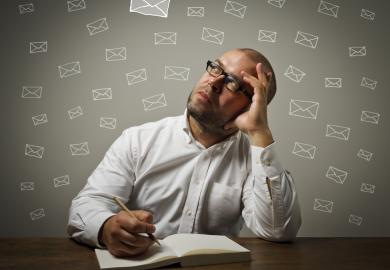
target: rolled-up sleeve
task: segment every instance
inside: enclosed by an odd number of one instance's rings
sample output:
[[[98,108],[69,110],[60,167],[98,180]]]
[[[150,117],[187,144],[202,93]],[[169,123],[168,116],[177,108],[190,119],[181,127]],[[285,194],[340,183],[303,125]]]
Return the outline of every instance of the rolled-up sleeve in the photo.
[[[249,164],[251,164],[250,172],[244,186],[243,195],[243,203],[244,207],[242,213],[245,223],[252,232],[261,238],[273,241],[290,241],[294,240],[301,224],[301,214],[293,177],[286,169],[285,171],[277,157],[276,146],[275,142],[264,148],[261,147],[251,146],[251,154]]]
[[[98,240],[98,233],[103,223],[117,212],[118,208],[112,199],[115,195],[125,202],[129,200],[132,190],[133,184],[135,179],[131,146],[131,129],[127,129],[121,135],[111,146],[100,163],[88,179],[86,185],[72,201],[69,213],[69,217],[67,229],[68,234],[77,241],[95,247],[101,247]]]

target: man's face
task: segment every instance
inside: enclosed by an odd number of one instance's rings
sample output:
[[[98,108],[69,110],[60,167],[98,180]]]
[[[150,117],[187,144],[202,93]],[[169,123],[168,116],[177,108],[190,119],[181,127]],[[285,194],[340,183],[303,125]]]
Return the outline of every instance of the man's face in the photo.
[[[214,77],[206,71],[194,87],[189,97],[187,105],[187,109],[190,115],[199,122],[207,127],[216,131],[223,131],[223,126],[228,122],[236,117],[241,113],[247,109],[251,101],[243,92],[232,92],[226,88],[223,76],[218,77]],[[233,50],[227,52],[215,61],[223,68],[223,70],[227,73],[232,75],[239,80],[242,86],[253,93],[253,89],[248,83],[244,82],[241,73],[242,69],[252,75],[256,74],[256,63],[249,58],[242,52]]]

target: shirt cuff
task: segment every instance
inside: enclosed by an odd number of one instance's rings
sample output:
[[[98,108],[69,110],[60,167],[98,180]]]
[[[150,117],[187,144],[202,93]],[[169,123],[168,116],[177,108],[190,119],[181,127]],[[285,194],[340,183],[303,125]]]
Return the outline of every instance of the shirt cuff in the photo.
[[[274,141],[273,143],[265,147],[266,148],[251,145],[252,157],[252,168],[256,169],[257,168],[261,168],[265,176],[272,180],[280,175],[284,171],[279,160],[276,153],[276,146]]]
[[[106,248],[103,246],[99,244],[98,237],[99,231],[104,222],[110,217],[114,215],[115,215],[115,213],[109,212],[103,212],[98,214],[91,219],[90,219],[87,225],[88,229],[86,230],[87,236],[86,238],[90,240],[94,246],[98,247],[99,248]]]

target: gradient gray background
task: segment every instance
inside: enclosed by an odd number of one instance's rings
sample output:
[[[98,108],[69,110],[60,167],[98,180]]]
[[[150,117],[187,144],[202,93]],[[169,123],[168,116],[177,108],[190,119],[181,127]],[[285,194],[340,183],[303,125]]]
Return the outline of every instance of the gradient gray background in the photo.
[[[1,103],[1,211],[0,236],[64,236],[70,202],[85,184],[87,179],[114,140],[127,127],[183,113],[188,95],[195,83],[204,71],[206,60],[218,57],[222,52],[237,47],[251,47],[264,53],[274,66],[278,85],[277,94],[269,108],[269,120],[283,166],[293,173],[304,220],[298,236],[390,236],[389,196],[390,186],[388,169],[384,166],[388,154],[389,120],[389,75],[389,1],[328,0],[340,6],[337,18],[318,13],[319,0],[288,0],[283,8],[274,7],[265,0],[236,0],[248,7],[243,19],[224,13],[226,0],[200,1],[171,0],[168,18],[153,17],[129,12],[130,1],[86,1],[87,9],[68,13],[66,1],[10,1],[1,2]],[[289,116],[289,104],[291,99],[318,101],[320,105],[317,120]],[[164,80],[164,65],[190,67],[189,81]],[[164,92],[168,106],[152,111],[144,111],[141,99]],[[301,158],[291,153],[296,141],[316,145],[317,151],[314,160]],[[351,127],[349,141],[325,137],[327,123]],[[319,41],[316,50],[293,43],[298,30],[319,35]],[[225,31],[223,46],[201,40],[203,26]],[[80,61],[82,74],[60,79],[57,66],[71,61]],[[105,62],[105,48],[127,47],[127,61]],[[349,171],[345,184],[337,184],[324,176],[330,165]],[[154,32],[177,32],[177,45],[154,45]],[[146,82],[128,86],[125,73],[146,67],[148,78]],[[109,30],[93,36],[89,35],[86,24],[103,17],[107,18]],[[37,85],[43,87],[42,99],[21,99],[22,86]],[[290,64],[302,69],[307,74],[299,84],[282,75]],[[89,142],[90,156],[72,156],[69,150],[69,143]],[[24,155],[26,143],[45,146],[43,159],[30,158]],[[315,197],[335,202],[331,214],[312,210]],[[112,87],[113,100],[92,101],[92,89]],[[380,113],[379,125],[360,122],[360,116],[362,109]],[[258,29],[277,31],[276,43],[258,42]],[[48,41],[48,53],[29,54],[29,44],[33,41]],[[99,128],[99,118],[103,117],[115,117],[119,120],[115,130]],[[348,57],[348,46],[367,46],[367,55],[363,57]],[[341,89],[324,87],[324,77],[341,77],[343,85]],[[205,6],[205,16],[200,18],[187,16],[187,6]],[[54,188],[53,178],[66,174],[70,175],[70,185]],[[372,90],[359,86],[363,76],[379,81],[376,89]],[[34,2],[34,13],[20,15],[17,5]],[[47,113],[48,123],[34,127],[31,116]],[[84,112],[83,116],[70,120],[66,111],[80,105]],[[374,153],[369,163],[356,157],[360,147]],[[374,22],[359,17],[363,7],[376,13]],[[44,207],[45,217],[32,221],[29,212]],[[362,182],[376,185],[374,194],[360,192]],[[21,191],[19,183],[28,181],[36,183],[34,191]],[[350,213],[364,218],[360,226],[348,222]]]

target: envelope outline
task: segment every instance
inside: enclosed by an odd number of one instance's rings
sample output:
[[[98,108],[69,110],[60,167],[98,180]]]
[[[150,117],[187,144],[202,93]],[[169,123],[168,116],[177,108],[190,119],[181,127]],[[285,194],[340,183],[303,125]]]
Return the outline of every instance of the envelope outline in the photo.
[[[352,46],[350,47],[349,48],[349,56],[352,57],[366,56],[366,47],[364,46]]]
[[[150,111],[153,110],[167,106],[167,105],[164,93],[160,93],[162,94],[158,94],[142,99],[142,101],[144,106],[144,110],[146,111]]]
[[[301,81],[306,74],[306,73],[299,69],[291,65],[289,65],[289,66],[284,74],[286,77],[295,82],[298,83]]]
[[[363,220],[363,218],[359,216],[351,214],[350,213],[349,219],[349,223],[350,223],[360,226]]]
[[[112,117],[101,117],[100,120],[100,127],[110,129],[115,129],[116,127],[116,125],[117,119]]]
[[[348,127],[347,127],[336,125],[327,124],[326,137],[338,138],[336,139],[338,139],[347,141],[349,137],[350,132],[350,128]]]
[[[64,176],[60,176],[53,179],[53,183],[55,188],[57,188],[63,186],[68,185],[70,184],[70,180],[69,175],[62,175]]]
[[[259,32],[258,40],[261,41],[271,42],[274,43],[276,42],[277,32],[273,31],[266,30],[260,29]]]
[[[361,114],[361,121],[363,122],[375,124],[379,124],[379,122],[380,114],[376,112],[366,111],[363,110]]]
[[[135,70],[126,74],[126,78],[127,78],[128,85],[133,85],[147,80],[147,77],[146,68],[140,68],[142,69]]]
[[[279,8],[283,8],[284,4],[285,4],[286,0],[268,0],[268,4],[270,4],[274,6]]]
[[[22,14],[34,12],[34,8],[33,3],[27,3],[29,4],[25,4],[19,5],[19,10],[20,14]]]
[[[224,40],[224,32],[214,29],[206,27],[203,27],[202,35],[201,39],[205,41],[210,42],[216,44],[222,45]]]
[[[348,172],[345,171],[332,166],[329,166],[328,171],[327,169],[326,176],[327,178],[332,180],[336,182],[336,183],[343,184],[347,178]]]
[[[95,35],[102,32],[109,30],[109,29],[106,18],[102,18],[87,24],[86,26],[90,35],[90,36]]]
[[[25,155],[31,157],[38,158],[42,159],[44,151],[44,147],[42,146],[34,145],[30,144],[26,144],[25,149]]]
[[[368,88],[372,90],[374,90],[376,87],[378,82],[372,79],[366,77],[362,77],[361,86]]]
[[[20,183],[21,191],[33,191],[34,189],[34,182],[22,182]]]
[[[103,100],[111,100],[112,98],[112,92],[111,88],[101,88],[99,89],[92,89],[93,99],[94,101]]]
[[[79,106],[72,108],[68,110],[68,113],[69,117],[71,120],[76,118],[82,115],[83,115],[83,111],[81,107],[82,106]]]
[[[339,6],[325,1],[321,0],[318,8],[318,12],[323,14],[337,18],[337,14],[338,12]]]
[[[366,9],[362,9],[361,12],[361,17],[365,19],[373,21],[375,18],[375,13],[371,11]]]
[[[174,80],[187,81],[189,77],[190,68],[185,67],[173,66],[165,66],[164,80],[165,79],[170,79]]]
[[[122,61],[127,59],[127,52],[126,47],[121,47],[117,48],[112,48],[106,49],[106,61]]]
[[[316,146],[300,142],[296,142],[294,143],[294,147],[292,153],[292,154],[305,158],[310,159],[314,159],[316,150]]]
[[[42,96],[42,86],[23,86],[22,89],[22,93],[21,97],[24,98],[33,98],[40,99]]]
[[[47,115],[45,112],[44,114],[36,115],[37,116],[32,116],[32,120],[34,125],[35,126],[47,123],[48,121]]]
[[[241,18],[241,19],[244,18],[247,6],[237,2],[229,0],[227,0],[226,4],[225,5],[224,12],[231,15]]]
[[[291,98],[290,105],[289,115],[312,119],[316,119],[319,107],[319,102],[312,101],[308,101],[292,99]]]
[[[168,15],[170,0],[131,0],[130,9],[129,11],[132,12],[138,13],[144,15],[163,17],[168,17]]]
[[[79,61],[75,61],[73,62],[65,63],[65,64],[58,66],[59,71],[60,75],[60,78],[65,78],[79,74],[81,74],[81,68],[80,63]]]
[[[187,10],[187,16],[198,17],[204,17],[204,7],[188,7]]]
[[[155,38],[155,45],[175,45],[177,40],[177,33],[175,32],[156,32],[155,34],[154,32]]]
[[[325,77],[325,88],[341,88],[342,86],[342,78],[331,78],[327,77],[326,79]]]
[[[315,35],[308,33],[300,31],[297,31],[297,34],[295,39],[295,43],[300,44],[300,45],[314,49],[315,49],[318,43],[319,37]]]
[[[315,200],[313,210],[318,211],[326,212],[328,213],[332,213],[334,202],[322,199],[315,198]]]
[[[370,161],[373,155],[374,154],[368,151],[363,149],[359,149],[358,153],[357,154],[358,157],[367,161],[368,162]]]
[[[72,12],[81,10],[86,9],[86,4],[85,0],[70,0],[68,1],[67,2],[68,8],[68,12]]]
[[[41,218],[45,217],[44,209],[42,208],[40,208],[35,210],[31,212],[30,211],[30,216],[33,221],[37,220]]]
[[[30,42],[30,54],[39,53],[43,53],[47,52],[48,48],[48,42],[46,41],[40,41],[38,42]]]
[[[361,190],[360,188],[361,192],[363,192],[373,194],[375,191],[375,185],[370,184],[366,183],[362,183],[361,186]]]
[[[89,152],[88,142],[81,142],[83,143],[71,144],[69,145],[72,156],[80,156],[89,155],[90,151]]]

